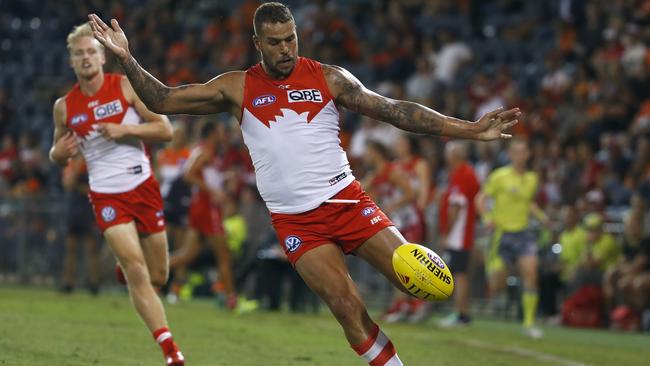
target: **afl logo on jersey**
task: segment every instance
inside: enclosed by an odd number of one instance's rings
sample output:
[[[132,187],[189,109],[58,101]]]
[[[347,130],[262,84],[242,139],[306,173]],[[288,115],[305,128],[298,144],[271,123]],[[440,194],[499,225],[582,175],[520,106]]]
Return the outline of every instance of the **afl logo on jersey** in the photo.
[[[107,206],[101,209],[101,215],[104,222],[109,222],[113,221],[116,217],[116,213],[115,209],[111,206]]]
[[[301,90],[287,90],[288,103],[305,102],[310,102],[319,103],[323,102],[322,94],[321,94],[320,90],[316,89],[305,89]]]
[[[362,216],[367,217],[373,214],[373,213],[377,210],[373,207],[368,206],[370,207],[365,207],[362,211]]]
[[[253,100],[253,106],[257,108],[257,107],[261,107],[273,104],[276,100],[276,98],[274,95],[268,94],[269,95],[265,95],[259,96]]]
[[[80,114],[78,114],[72,117],[70,121],[70,125],[76,125],[80,123],[86,122],[88,119],[88,115],[84,113]]]
[[[285,238],[285,246],[288,251],[292,253],[296,251],[300,246],[302,243],[301,239],[297,236],[293,235],[291,235]]]
[[[123,108],[119,98],[108,103],[103,104],[93,108],[93,112],[95,120],[99,120],[103,119],[123,113]]]

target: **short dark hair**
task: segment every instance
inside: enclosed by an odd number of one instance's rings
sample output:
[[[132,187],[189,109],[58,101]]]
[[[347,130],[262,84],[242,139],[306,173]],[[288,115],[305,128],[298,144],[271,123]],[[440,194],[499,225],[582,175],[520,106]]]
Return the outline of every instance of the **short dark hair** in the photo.
[[[284,4],[277,2],[269,2],[261,5],[257,8],[254,14],[253,25],[255,34],[258,35],[258,32],[261,28],[262,24],[267,23],[284,23],[295,20],[289,8]]]

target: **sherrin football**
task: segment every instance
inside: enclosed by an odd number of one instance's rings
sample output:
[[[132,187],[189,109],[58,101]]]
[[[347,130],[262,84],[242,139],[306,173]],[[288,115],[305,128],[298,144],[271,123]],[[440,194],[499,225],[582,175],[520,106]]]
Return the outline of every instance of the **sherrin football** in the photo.
[[[392,258],[392,262],[395,273],[404,287],[413,295],[421,299],[432,301],[435,300],[444,300],[449,298],[453,292],[454,286],[454,281],[448,266],[434,251],[421,245],[410,243],[399,246],[394,252]]]

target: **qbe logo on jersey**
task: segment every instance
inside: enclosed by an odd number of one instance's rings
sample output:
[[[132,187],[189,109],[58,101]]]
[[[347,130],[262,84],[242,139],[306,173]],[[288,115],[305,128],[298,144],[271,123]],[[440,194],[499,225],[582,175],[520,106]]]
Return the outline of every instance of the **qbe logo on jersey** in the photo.
[[[288,103],[305,102],[310,102],[319,103],[323,102],[322,94],[321,94],[320,90],[316,89],[305,89],[301,90],[288,90],[287,93]]]
[[[285,246],[288,251],[292,253],[296,251],[300,246],[302,244],[302,240],[297,236],[293,235],[291,235],[285,238]]]
[[[95,120],[99,120],[107,118],[112,116],[121,114],[123,112],[123,108],[121,103],[119,99],[106,103],[93,108],[93,112]]]
[[[111,206],[107,206],[101,209],[101,215],[104,222],[109,222],[113,221],[116,217],[116,213],[115,209]]]

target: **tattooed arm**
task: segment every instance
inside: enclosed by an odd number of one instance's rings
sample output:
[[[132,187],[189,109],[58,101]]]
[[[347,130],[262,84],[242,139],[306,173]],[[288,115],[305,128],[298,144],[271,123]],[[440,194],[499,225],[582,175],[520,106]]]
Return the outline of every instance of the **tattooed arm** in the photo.
[[[481,140],[491,140],[501,138],[508,138],[512,136],[502,132],[518,122],[517,118],[521,115],[518,108],[505,111],[501,108],[488,113],[475,122],[470,122],[447,116],[417,103],[384,97],[365,88],[362,83],[346,70],[337,66],[323,65],[323,71],[329,87],[337,103],[351,110],[368,116],[374,119],[389,123],[401,129],[411,132]]]
[[[237,95],[237,91],[243,87],[243,81],[244,73],[240,71],[225,73],[203,84],[190,84],[177,87],[168,87],[154,77],[137,63],[130,53],[126,36],[115,19],[111,20],[111,28],[106,24],[95,14],[90,14],[89,19],[96,39],[108,49],[115,54],[126,74],[135,92],[150,111],[161,114],[209,114],[234,111],[233,104],[233,95]]]

